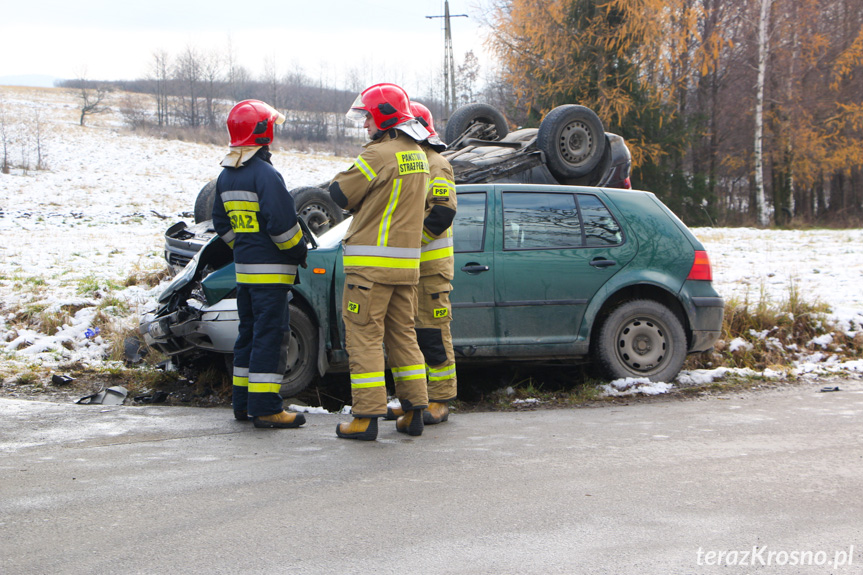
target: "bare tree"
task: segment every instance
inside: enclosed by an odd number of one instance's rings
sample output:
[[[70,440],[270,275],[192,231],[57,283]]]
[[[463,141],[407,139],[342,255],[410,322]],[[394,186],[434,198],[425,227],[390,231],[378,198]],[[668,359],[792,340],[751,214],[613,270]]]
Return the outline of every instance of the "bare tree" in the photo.
[[[43,124],[40,110],[37,108],[34,113],[33,124],[33,128],[32,132],[35,139],[35,143],[37,159],[36,168],[38,170],[42,170],[46,168],[45,159],[45,152],[43,140],[43,134],[44,126]]]
[[[365,73],[363,69],[358,67],[352,67],[348,69],[345,85],[348,91],[359,94],[366,86],[366,82],[364,78]]]
[[[136,95],[128,94],[122,99],[119,110],[127,125],[134,130],[145,126],[152,125],[150,113],[151,107],[145,99]]]
[[[309,84],[309,81],[305,74],[301,63],[294,59],[291,64],[291,68],[284,77],[283,82],[285,87],[286,97],[284,102],[282,103],[286,109],[296,110],[303,109],[306,104],[302,99],[303,88]]]
[[[199,98],[201,97],[203,72],[201,56],[195,48],[188,45],[177,60],[175,70],[175,77],[183,87],[185,94],[180,97],[183,118],[186,124],[193,127],[200,126]]]
[[[2,145],[2,163],[0,163],[0,171],[4,174],[10,174],[10,168],[8,155],[9,139],[7,116],[5,107],[0,102],[0,145]]]
[[[156,103],[157,125],[161,127],[169,124],[168,97],[169,67],[169,57],[166,51],[162,50],[158,50],[153,53],[153,61],[151,71],[151,79],[155,81],[155,93]]]
[[[250,80],[250,75],[247,69],[239,64],[235,48],[230,35],[227,41],[227,48],[225,54],[226,69],[228,89],[228,94],[231,100],[236,102],[242,100],[246,90],[246,86]]]
[[[265,86],[266,94],[265,99],[269,101],[267,103],[276,108],[280,108],[281,104],[279,96],[279,91],[280,83],[278,77],[277,68],[275,60],[275,56],[267,56],[264,60],[264,66],[262,82]]]
[[[475,55],[472,50],[466,53],[463,62],[458,68],[456,76],[457,104],[468,104],[476,101],[476,85],[479,79],[480,69],[479,59]]]
[[[27,175],[30,168],[30,150],[27,139],[23,137],[19,139],[19,143],[21,151],[21,163],[20,167],[22,170],[23,174]]]
[[[204,115],[205,125],[214,126],[217,122],[216,117],[217,113],[216,100],[220,95],[222,83],[222,60],[217,52],[210,52],[203,57],[201,66],[202,82],[203,89],[202,92],[205,106]]]
[[[79,125],[84,127],[86,116],[103,113],[111,109],[103,104],[109,92],[109,88],[101,84],[90,82],[84,74],[80,74],[77,80],[78,88],[77,97],[81,104]]]
[[[231,80],[229,80],[230,98],[235,102],[240,101],[249,97],[250,87],[252,83],[252,75],[248,68],[242,66],[238,66],[233,69]]]

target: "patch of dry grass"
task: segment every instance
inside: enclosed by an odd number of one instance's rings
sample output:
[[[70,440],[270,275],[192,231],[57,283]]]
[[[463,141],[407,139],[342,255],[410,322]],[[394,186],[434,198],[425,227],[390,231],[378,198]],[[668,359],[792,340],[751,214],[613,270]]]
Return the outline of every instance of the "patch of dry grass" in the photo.
[[[839,359],[859,358],[863,353],[863,332],[850,336],[829,319],[830,307],[816,298],[807,297],[801,294],[795,283],[791,281],[786,298],[779,302],[770,301],[763,289],[755,301],[732,299],[726,302],[721,336],[713,350],[689,356],[683,369],[711,369],[719,367],[748,368],[759,371],[766,369],[783,370],[795,362],[818,353],[832,355]]]
[[[157,262],[156,267],[152,267],[152,259],[150,267],[143,267],[139,264],[134,267],[129,273],[123,282],[123,286],[127,287],[136,286],[155,287],[172,276],[172,271],[167,265],[160,261]]]

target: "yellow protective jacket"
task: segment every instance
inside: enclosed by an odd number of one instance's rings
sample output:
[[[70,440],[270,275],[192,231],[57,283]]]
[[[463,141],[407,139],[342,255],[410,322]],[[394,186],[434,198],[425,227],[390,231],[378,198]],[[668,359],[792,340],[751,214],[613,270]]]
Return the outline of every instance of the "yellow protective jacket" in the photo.
[[[453,238],[452,225],[457,209],[457,200],[453,169],[447,160],[440,154],[427,145],[421,145],[429,160],[430,177],[428,191],[426,196],[420,271],[420,276],[440,275],[451,281],[454,276]]]
[[[346,274],[357,274],[371,282],[395,285],[418,284],[423,227],[425,198],[428,190],[429,174],[428,158],[419,144],[399,130],[391,129],[374,141],[365,144],[364,150],[349,169],[336,175],[328,187],[332,198],[339,206],[352,212],[353,219],[343,241],[344,245],[343,261]]]

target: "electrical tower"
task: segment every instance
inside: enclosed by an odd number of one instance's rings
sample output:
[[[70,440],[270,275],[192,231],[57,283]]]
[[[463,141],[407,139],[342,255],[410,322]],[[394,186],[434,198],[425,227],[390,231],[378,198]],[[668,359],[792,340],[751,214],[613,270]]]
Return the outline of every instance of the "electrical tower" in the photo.
[[[450,15],[448,0],[445,0],[445,8],[443,16],[425,16],[429,19],[438,18],[444,18],[445,49],[444,52],[444,70],[443,68],[444,82],[445,114],[447,119],[449,118],[456,101],[455,80],[455,73],[450,20],[453,17],[468,17],[467,14]]]

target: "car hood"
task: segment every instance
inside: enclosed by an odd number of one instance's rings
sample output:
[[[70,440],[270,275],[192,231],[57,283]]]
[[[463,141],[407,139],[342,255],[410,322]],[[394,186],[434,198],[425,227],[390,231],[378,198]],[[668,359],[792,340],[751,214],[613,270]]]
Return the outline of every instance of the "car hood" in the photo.
[[[172,296],[186,287],[200,277],[199,270],[202,261],[208,261],[212,258],[213,252],[218,251],[214,244],[217,242],[223,243],[220,237],[214,236],[195,254],[189,262],[172,280],[158,298],[158,303],[164,303],[170,300]]]

